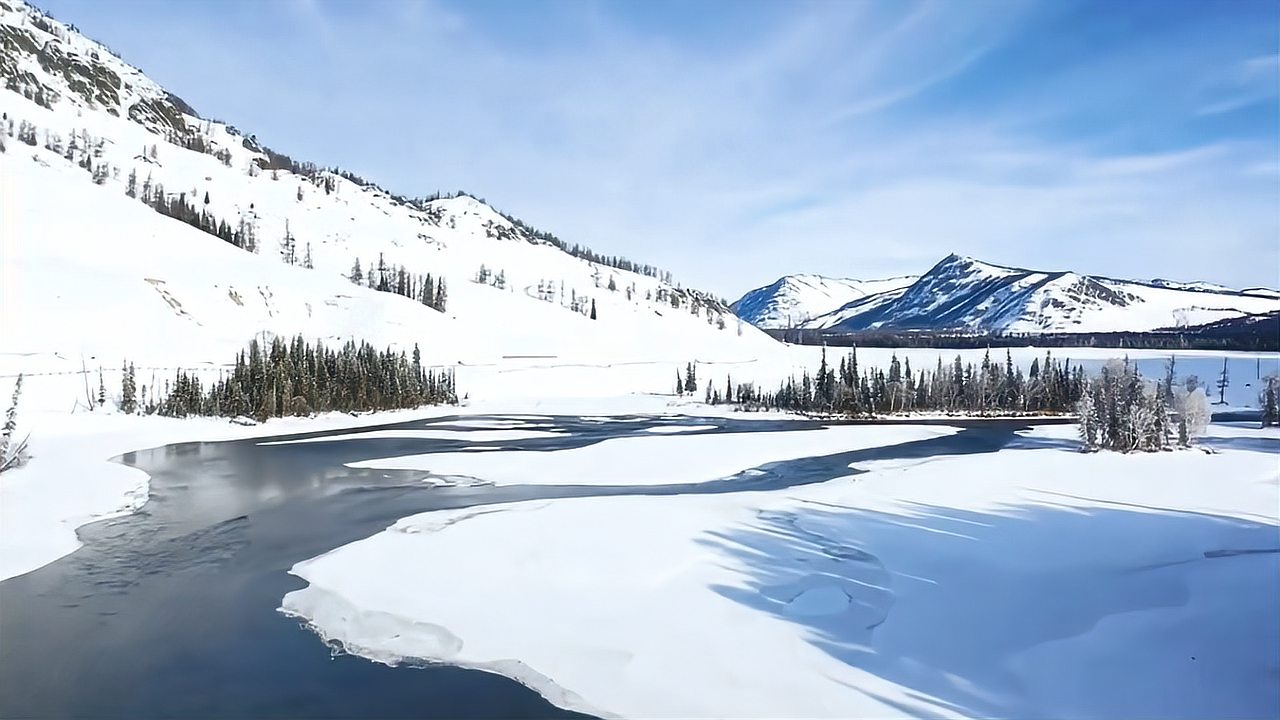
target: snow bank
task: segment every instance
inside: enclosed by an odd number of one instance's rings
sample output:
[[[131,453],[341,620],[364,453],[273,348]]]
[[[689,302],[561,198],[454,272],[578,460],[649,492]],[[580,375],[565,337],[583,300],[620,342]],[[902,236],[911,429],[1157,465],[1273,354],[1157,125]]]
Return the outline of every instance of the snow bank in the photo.
[[[1280,713],[1276,659],[1280,654],[1277,492],[1280,433],[1216,427],[1207,444],[1218,450],[1127,456],[1077,453],[1070,426],[1038,429],[1000,453],[884,463],[853,481],[836,481],[777,492],[687,496],[586,498],[424,514],[293,568],[311,586],[285,596],[282,609],[353,652],[388,663],[408,656],[494,670],[519,662],[528,673],[511,673],[564,707],[636,717],[873,717],[904,716],[1121,717],[1273,717]],[[714,443],[714,436],[659,438]]]
[[[578,448],[551,452],[540,450],[495,452],[477,458],[473,452],[461,452],[411,455],[361,461],[348,464],[356,468],[410,470],[424,471],[439,475],[472,477],[496,485],[664,485],[714,480],[770,462],[880,446],[951,434],[957,430],[946,427],[837,426],[814,430],[766,433],[762,432],[691,435],[672,433],[612,439]],[[662,427],[668,431],[680,426]]]
[[[265,446],[319,443],[361,439],[420,439],[465,440],[471,442],[504,441],[556,437],[559,433],[549,431],[531,430],[463,430],[433,429],[429,430],[381,430],[330,435],[320,437],[266,442],[260,444]]]
[[[346,434],[336,437],[432,437],[481,441],[525,439],[553,435],[545,431],[511,429],[517,423],[548,418],[544,413],[578,414],[584,411],[630,413],[678,413],[683,408],[671,406],[671,398],[652,396],[619,397],[611,399],[573,398],[471,402],[468,407],[437,407],[358,416],[335,414],[314,418],[280,418],[258,426],[240,426],[215,418],[182,419],[122,415],[104,411],[71,413],[47,409],[29,411],[27,407],[49,408],[64,386],[81,384],[78,380],[47,376],[32,376],[24,380],[18,436],[30,435],[30,463],[0,476],[0,580],[29,572],[80,548],[75,529],[84,524],[138,510],[148,498],[148,477],[141,471],[109,460],[130,451],[178,442],[226,440],[377,425],[441,415],[501,413],[511,421],[464,420],[450,424],[464,428],[484,426],[474,430],[378,431]],[[700,415],[730,415],[729,409],[691,405],[684,408]],[[435,479],[436,484],[456,484],[460,479]],[[9,389],[0,381],[6,399]],[[752,416],[778,418],[778,414]]]

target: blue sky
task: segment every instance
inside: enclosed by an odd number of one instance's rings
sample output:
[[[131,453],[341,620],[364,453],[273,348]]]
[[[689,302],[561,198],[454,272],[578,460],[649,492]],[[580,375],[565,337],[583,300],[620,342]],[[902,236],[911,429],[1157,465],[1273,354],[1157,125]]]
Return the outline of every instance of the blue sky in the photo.
[[[730,297],[792,271],[867,278],[921,272],[951,251],[1002,264],[1120,276],[1202,279],[1239,286],[1280,284],[1279,4],[1246,0],[1126,2],[984,0],[937,2],[767,2],[763,0],[610,2],[230,0],[45,0],[36,4],[108,45],[208,116],[226,120],[296,158],[343,167],[407,195],[462,188],[570,241],[667,267],[682,281]]]

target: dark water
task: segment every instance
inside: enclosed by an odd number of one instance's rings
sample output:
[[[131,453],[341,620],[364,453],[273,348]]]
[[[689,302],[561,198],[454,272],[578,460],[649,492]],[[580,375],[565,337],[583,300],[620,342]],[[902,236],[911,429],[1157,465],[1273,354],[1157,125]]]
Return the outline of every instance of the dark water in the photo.
[[[668,425],[714,425],[688,434],[772,432],[821,428],[819,422],[710,418],[624,417],[605,422],[575,417],[471,416],[465,418],[515,421],[514,428],[553,431],[553,437],[514,441],[363,439],[276,446],[259,445],[265,439],[173,445],[127,454],[118,460],[151,474],[150,502],[138,513],[81,527],[82,549],[51,564],[0,584],[0,717],[152,718],[157,717],[459,718],[572,717],[516,682],[489,673],[444,666],[393,668],[330,652],[315,635],[276,611],[283,595],[304,585],[286,572],[295,563],[378,532],[400,518],[418,512],[531,499],[599,495],[713,493],[780,488],[850,475],[849,463],[866,460],[994,451],[1011,444],[1020,422],[949,422],[966,427],[957,435],[763,465],[755,471],[701,484],[629,487],[553,486],[428,487],[419,471],[350,470],[343,463],[372,458],[486,448],[545,451],[579,447]],[[382,426],[376,429],[476,429],[454,424],[461,418],[446,417]]]

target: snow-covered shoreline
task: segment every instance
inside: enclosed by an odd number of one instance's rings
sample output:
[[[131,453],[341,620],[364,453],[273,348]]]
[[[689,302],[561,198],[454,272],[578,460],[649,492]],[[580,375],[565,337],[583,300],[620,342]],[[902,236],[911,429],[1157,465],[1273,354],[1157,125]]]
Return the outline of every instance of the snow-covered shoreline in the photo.
[[[30,432],[30,461],[0,476],[0,581],[32,571],[80,548],[76,529],[87,523],[135,512],[147,503],[150,477],[143,471],[112,461],[127,453],[173,443],[228,440],[378,425],[429,417],[457,410],[449,406],[354,416],[337,412],[313,418],[276,418],[261,425],[237,425],[220,418],[177,419],[154,416],[128,416],[110,413],[36,413],[22,416],[22,432]]]
[[[1275,662],[1280,645],[1275,537],[1280,433],[1216,425],[1206,442],[1216,453],[1080,454],[1068,425],[1026,431],[1013,448],[996,453],[868,463],[865,475],[779,491],[700,496],[583,498],[519,503],[495,509],[433,512],[403,519],[385,531],[294,567],[309,586],[283,598],[282,611],[305,620],[323,637],[371,660],[443,662],[498,672],[529,685],[563,708],[632,717],[899,716],[1272,716],[1276,713]]]
[[[19,436],[30,434],[29,462],[0,476],[0,581],[35,570],[80,548],[76,530],[87,523],[135,512],[146,505],[150,478],[141,470],[112,461],[126,453],[175,443],[263,438],[312,432],[348,430],[364,438],[361,428],[455,414],[512,413],[559,413],[574,414],[615,411],[672,414],[725,415],[733,412],[727,408],[709,408],[694,404],[671,404],[671,399],[658,396],[631,396],[602,401],[596,398],[470,402],[462,406],[439,406],[355,415],[336,413],[306,418],[276,418],[259,425],[238,425],[221,418],[173,418],[121,414],[103,411],[67,413],[50,410],[22,411],[32,396],[25,394],[19,415]],[[477,439],[528,437],[530,431],[486,430],[471,435]],[[381,431],[385,434],[402,433],[446,437],[439,431]],[[35,407],[48,407],[48,393],[35,395]],[[754,417],[779,418],[788,416],[768,412]],[[276,442],[315,442],[284,439]],[[453,431],[459,438],[467,433]]]

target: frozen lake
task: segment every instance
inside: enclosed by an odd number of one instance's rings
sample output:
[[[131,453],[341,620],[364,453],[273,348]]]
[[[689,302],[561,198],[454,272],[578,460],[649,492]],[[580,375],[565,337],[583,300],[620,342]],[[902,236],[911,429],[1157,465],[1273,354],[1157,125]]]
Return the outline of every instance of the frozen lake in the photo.
[[[306,585],[287,571],[296,563],[374,534],[411,513],[545,498],[636,495],[706,494],[786,488],[850,475],[849,463],[996,451],[1007,445],[1024,422],[945,422],[960,432],[885,445],[765,463],[719,479],[701,483],[593,486],[561,484],[431,486],[422,470],[352,469],[347,463],[412,455],[554,451],[638,436],[665,443],[689,436],[821,431],[824,425],[810,421],[634,415],[617,417],[499,416],[444,417],[367,429],[291,436],[289,440],[345,436],[329,442],[263,444],[283,438],[180,444],[126,454],[121,460],[151,474],[150,502],[138,513],[81,527],[84,548],[36,571],[0,583],[0,717],[48,717],[529,717],[572,716],[518,683],[495,674],[451,667],[393,668],[345,655],[334,656],[313,634],[277,612],[282,596]],[[832,600],[817,592],[796,605],[797,613]]]

